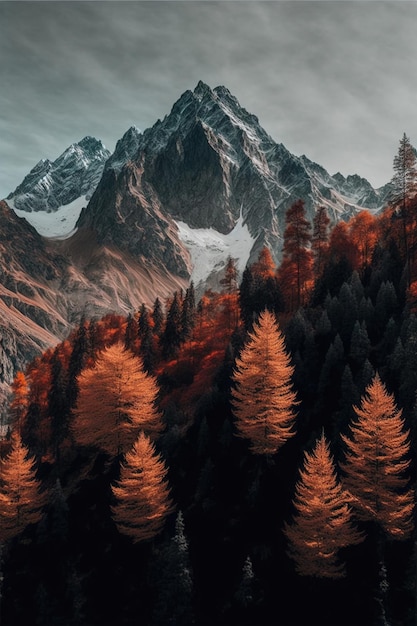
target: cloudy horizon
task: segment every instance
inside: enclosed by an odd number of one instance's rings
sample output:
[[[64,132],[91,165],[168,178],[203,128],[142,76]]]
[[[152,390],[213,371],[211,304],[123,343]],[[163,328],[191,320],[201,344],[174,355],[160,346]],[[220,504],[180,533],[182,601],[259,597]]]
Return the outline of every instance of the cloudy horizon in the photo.
[[[70,145],[88,135],[96,136],[110,150],[129,127],[135,125],[143,131],[170,112],[173,104],[187,88],[193,90],[200,79],[212,88],[225,84],[244,108],[255,115],[271,137],[296,155],[304,154],[327,169],[329,173],[360,174],[378,188],[392,177],[392,163],[404,131],[417,146],[417,120],[414,90],[417,53],[417,4],[399,0],[253,1],[170,0],[158,2],[121,2],[96,0],[89,2],[0,2],[0,63],[2,88],[0,94],[0,198],[6,197],[41,158],[55,159]]]

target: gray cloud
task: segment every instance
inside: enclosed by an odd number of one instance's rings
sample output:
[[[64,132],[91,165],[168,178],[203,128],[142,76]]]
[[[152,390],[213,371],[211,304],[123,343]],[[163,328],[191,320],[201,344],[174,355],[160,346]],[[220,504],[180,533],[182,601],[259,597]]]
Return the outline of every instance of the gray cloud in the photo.
[[[246,109],[257,115],[268,133],[298,155],[303,153],[332,172],[359,173],[376,185],[385,183],[392,174],[392,160],[404,130],[417,143],[414,85],[416,81],[417,40],[414,33],[417,16],[417,4],[398,1],[298,1],[268,2],[167,0],[159,2],[0,2],[0,198],[10,192],[41,157],[55,158],[71,143],[88,134],[101,138],[109,150],[132,123],[144,129],[169,112],[174,101],[187,89],[193,89],[200,78],[213,87],[224,83]]]

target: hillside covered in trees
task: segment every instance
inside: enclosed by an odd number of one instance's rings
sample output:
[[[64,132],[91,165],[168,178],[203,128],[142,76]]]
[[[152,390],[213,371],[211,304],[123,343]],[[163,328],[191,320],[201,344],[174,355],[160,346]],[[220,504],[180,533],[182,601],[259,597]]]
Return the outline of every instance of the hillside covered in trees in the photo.
[[[207,291],[197,303],[193,287],[131,314],[84,321],[64,342],[40,356],[15,377],[9,413],[12,427],[0,447],[0,539],[2,546],[1,613],[4,626],[24,624],[105,626],[110,625],[221,625],[355,626],[379,624],[407,625],[415,622],[416,575],[414,490],[416,481],[417,295],[417,204],[404,177],[393,205],[377,217],[365,211],[332,227],[324,206],[317,211],[312,229],[300,200],[288,210],[281,266],[276,268],[266,247],[238,284],[235,263],[230,258],[219,292]],[[398,165],[398,176],[407,174],[404,163]]]

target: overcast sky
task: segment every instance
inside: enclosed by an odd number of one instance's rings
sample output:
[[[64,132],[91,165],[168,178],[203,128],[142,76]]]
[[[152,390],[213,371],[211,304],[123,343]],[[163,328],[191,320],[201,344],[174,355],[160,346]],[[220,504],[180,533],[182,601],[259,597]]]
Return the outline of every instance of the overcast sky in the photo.
[[[296,155],[305,154],[331,172],[358,173],[377,187],[391,179],[393,159],[404,131],[417,146],[417,3],[398,0],[258,1],[104,1],[88,2],[28,2],[22,1],[0,2],[0,198],[9,194],[41,158],[55,159],[71,144],[89,134],[99,138],[111,152],[116,142],[132,124],[144,130],[166,115],[185,89],[194,89],[200,79],[212,87],[224,84],[247,110],[256,115],[267,132]]]

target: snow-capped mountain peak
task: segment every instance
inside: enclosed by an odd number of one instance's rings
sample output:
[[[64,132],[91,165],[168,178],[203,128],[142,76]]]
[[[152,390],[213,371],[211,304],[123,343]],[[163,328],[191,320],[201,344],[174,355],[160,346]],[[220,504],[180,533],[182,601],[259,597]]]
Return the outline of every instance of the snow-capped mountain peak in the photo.
[[[16,209],[29,212],[45,211],[52,212],[75,201],[82,196],[89,198],[96,187],[101,177],[105,164],[111,153],[103,146],[102,142],[92,137],[88,136],[77,143],[72,143],[53,163],[46,158],[39,161],[18,187],[7,198]]]

